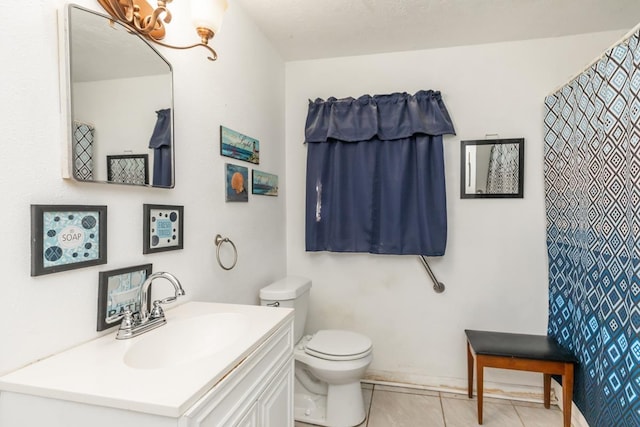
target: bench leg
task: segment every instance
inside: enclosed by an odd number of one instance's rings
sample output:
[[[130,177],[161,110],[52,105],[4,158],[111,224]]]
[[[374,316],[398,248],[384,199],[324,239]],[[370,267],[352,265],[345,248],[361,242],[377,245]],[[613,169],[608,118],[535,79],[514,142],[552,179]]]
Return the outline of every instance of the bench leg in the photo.
[[[574,367],[573,363],[565,363],[565,373],[562,378],[563,400],[563,409],[564,427],[571,427],[571,419],[572,397],[573,393],[574,371]]]
[[[544,397],[544,407],[547,409],[551,408],[550,407],[550,400],[551,380],[551,374],[543,374],[544,380],[544,393],[543,391]]]
[[[470,345],[467,341],[467,357],[468,379],[468,397],[471,398],[473,397],[473,373],[474,369],[473,364],[473,356],[471,350]]]
[[[476,365],[477,387],[477,402],[478,420],[478,424],[481,425],[483,424],[483,371],[484,365],[480,362],[481,356],[476,355]]]

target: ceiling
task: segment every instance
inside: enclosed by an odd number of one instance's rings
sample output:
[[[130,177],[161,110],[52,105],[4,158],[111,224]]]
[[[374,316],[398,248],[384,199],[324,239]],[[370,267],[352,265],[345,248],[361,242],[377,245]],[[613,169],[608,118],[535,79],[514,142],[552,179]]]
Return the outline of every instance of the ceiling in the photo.
[[[66,8],[69,31],[69,51],[71,67],[71,78],[74,83],[167,74],[171,72],[171,67],[154,49],[150,49],[147,42],[136,34],[129,31],[122,25],[113,22],[104,15],[71,4]]]
[[[392,52],[562,36],[584,33],[614,30],[629,30],[640,22],[640,0],[256,0],[231,0],[231,7],[237,2],[270,40],[286,61]]]

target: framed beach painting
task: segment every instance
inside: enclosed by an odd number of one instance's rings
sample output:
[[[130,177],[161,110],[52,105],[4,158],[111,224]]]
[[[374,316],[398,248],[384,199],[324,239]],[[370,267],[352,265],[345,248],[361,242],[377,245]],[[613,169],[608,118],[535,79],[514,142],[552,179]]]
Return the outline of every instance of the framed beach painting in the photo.
[[[278,196],[278,176],[276,175],[260,171],[254,169],[252,172],[252,194],[260,195],[273,196]]]
[[[238,132],[220,125],[220,133],[221,155],[227,157],[252,163],[259,164],[260,149],[258,140],[242,134]]]
[[[107,263],[107,206],[67,205],[31,205],[31,276],[37,276],[96,265]]]
[[[247,189],[248,181],[248,168],[232,164],[225,164],[225,200],[228,202],[248,202],[248,193]]]

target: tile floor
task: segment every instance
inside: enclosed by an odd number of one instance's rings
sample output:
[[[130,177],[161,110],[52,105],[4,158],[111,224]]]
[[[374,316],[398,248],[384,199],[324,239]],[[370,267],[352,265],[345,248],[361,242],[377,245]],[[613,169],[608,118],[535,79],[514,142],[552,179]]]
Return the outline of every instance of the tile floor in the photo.
[[[477,426],[477,399],[469,399],[466,395],[363,383],[363,391],[365,406],[368,410],[367,419],[358,427],[462,427]],[[485,397],[483,408],[483,427],[563,427],[562,413],[558,407],[552,405],[550,409],[545,409],[542,404],[490,398]],[[297,421],[295,427],[311,426]]]

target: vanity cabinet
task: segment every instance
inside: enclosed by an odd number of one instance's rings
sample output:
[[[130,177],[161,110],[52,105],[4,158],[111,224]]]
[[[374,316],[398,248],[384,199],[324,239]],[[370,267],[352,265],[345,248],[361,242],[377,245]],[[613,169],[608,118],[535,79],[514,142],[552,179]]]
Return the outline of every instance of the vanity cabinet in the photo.
[[[141,409],[138,402],[133,399],[117,401],[121,396],[113,395],[113,403],[106,399],[95,401],[88,392],[86,396],[72,396],[57,390],[32,388],[32,392],[17,389],[13,390],[0,377],[0,427],[31,427],[36,426],[59,427],[112,427],[116,425],[133,425],[143,427],[293,427],[293,374],[294,370],[293,351],[293,318],[292,313],[281,318],[278,325],[263,336],[257,346],[222,372],[201,372],[220,379],[206,388],[193,391],[193,397],[185,402],[186,410],[181,406],[170,408],[148,405]],[[169,393],[172,388],[181,387],[179,376],[169,379],[160,372],[149,371],[145,374],[148,381],[154,381],[155,392],[165,390]],[[134,382],[121,381],[123,390],[132,388]],[[99,380],[89,378],[94,388],[99,386]],[[168,409],[175,411],[175,415],[167,414]],[[144,401],[145,397],[141,396],[139,401]]]
[[[243,362],[187,411],[182,417],[184,422],[180,423],[178,427],[225,427],[229,426],[256,427],[284,427],[293,425],[293,331],[285,328],[274,335],[270,341]]]
[[[189,426],[207,427],[226,426],[251,427],[276,427],[292,425],[293,409],[292,405],[293,399],[293,372],[288,366],[282,369],[274,379],[270,382],[255,402],[251,399],[242,403],[233,414],[219,414],[215,411],[210,412],[200,421],[194,420]]]

